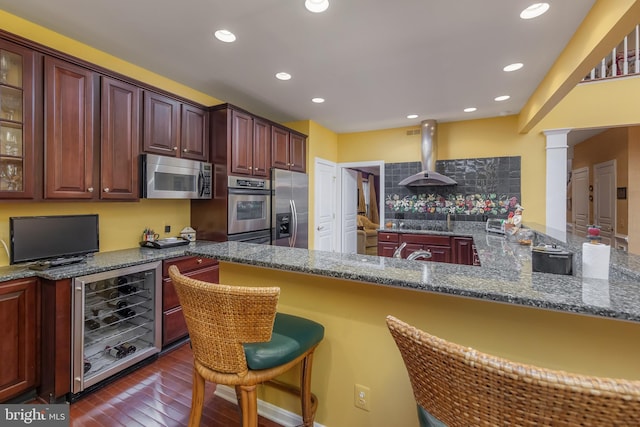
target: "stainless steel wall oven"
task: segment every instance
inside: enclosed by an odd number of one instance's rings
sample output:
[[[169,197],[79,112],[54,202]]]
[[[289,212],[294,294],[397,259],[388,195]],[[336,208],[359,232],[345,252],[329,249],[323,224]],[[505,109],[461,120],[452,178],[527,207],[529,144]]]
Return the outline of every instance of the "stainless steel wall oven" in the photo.
[[[228,176],[228,239],[236,241],[248,241],[244,239],[257,235],[270,233],[271,199],[270,181],[266,179],[261,179],[245,177]]]

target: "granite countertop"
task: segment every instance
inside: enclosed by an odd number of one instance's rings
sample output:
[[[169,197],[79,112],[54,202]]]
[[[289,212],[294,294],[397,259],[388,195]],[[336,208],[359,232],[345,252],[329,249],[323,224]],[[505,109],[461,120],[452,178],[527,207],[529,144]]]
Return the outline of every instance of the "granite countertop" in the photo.
[[[508,241],[504,236],[485,233],[484,224],[458,222],[452,230],[437,232],[425,230],[384,230],[398,232],[468,236],[473,237],[482,267],[378,257],[365,255],[334,253],[321,251],[228,242],[199,247],[189,252],[200,255],[214,257],[221,260],[277,269],[366,282],[379,285],[389,286],[461,296],[547,309],[633,321],[640,321],[640,293],[638,287],[640,269],[633,268],[639,257],[612,249],[612,260],[623,260],[623,269],[611,268],[609,280],[585,279],[581,277],[531,272],[531,247]],[[552,243],[575,251],[585,239],[571,236],[564,241],[545,235],[531,226],[537,233],[536,238],[538,243]]]
[[[0,282],[10,280],[31,277],[38,277],[50,280],[59,280],[82,276],[151,262],[188,255],[190,250],[213,244],[213,242],[192,242],[187,245],[164,249],[136,248],[100,253],[87,257],[86,262],[51,268],[39,271],[30,269],[28,264],[0,267]]]
[[[640,280],[640,257],[613,249],[609,280],[583,279],[578,275],[570,276],[531,272],[531,248],[508,241],[504,236],[485,233],[484,224],[457,222],[451,231],[403,230],[385,230],[399,232],[467,236],[473,237],[481,267],[390,258],[356,254],[348,254],[236,242],[194,242],[184,246],[160,250],[156,249],[138,248],[97,254],[85,263],[39,271],[30,270],[26,267],[12,266],[0,268],[0,281],[36,276],[53,280],[69,278],[186,255],[196,255],[216,258],[220,260],[276,269],[365,282],[378,285],[453,295],[540,308],[640,322],[640,293],[637,285]],[[533,224],[525,224],[536,232],[536,243],[552,243],[575,252],[576,260],[584,239],[547,230]]]

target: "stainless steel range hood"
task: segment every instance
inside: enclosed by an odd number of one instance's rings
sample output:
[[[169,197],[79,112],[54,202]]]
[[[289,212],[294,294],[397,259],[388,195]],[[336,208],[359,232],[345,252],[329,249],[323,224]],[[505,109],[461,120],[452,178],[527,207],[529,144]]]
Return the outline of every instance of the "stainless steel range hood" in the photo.
[[[436,140],[437,124],[435,120],[425,120],[421,122],[421,139],[422,171],[416,174],[410,176],[402,180],[398,185],[409,186],[446,186],[455,185],[458,183],[450,178],[436,172],[435,173],[436,150]]]

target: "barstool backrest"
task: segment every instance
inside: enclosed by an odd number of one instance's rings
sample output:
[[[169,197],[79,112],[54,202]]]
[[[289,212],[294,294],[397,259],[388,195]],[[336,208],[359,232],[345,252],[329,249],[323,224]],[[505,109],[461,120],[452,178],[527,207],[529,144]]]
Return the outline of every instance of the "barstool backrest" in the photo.
[[[218,372],[244,374],[248,371],[243,343],[267,342],[271,338],[280,290],[278,287],[242,287],[208,283],[182,275],[176,266],[170,266],[169,271],[186,320],[195,359],[208,368]]]
[[[392,316],[387,316],[386,322],[403,358],[417,403],[425,410],[450,427],[479,425],[582,426],[640,426],[640,381],[633,381],[581,375],[518,363],[484,353],[435,337]]]

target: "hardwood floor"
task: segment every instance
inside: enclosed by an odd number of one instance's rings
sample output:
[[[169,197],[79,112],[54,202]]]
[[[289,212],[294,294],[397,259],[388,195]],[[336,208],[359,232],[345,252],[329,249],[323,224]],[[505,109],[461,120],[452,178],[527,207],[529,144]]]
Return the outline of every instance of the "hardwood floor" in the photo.
[[[192,371],[192,355],[190,347],[186,344],[161,356],[154,362],[82,398],[70,405],[71,427],[115,427],[119,426],[132,427],[153,427],[158,426],[171,427],[186,426],[188,423],[191,401]],[[236,405],[214,396],[215,385],[207,382],[204,407],[201,425],[215,427],[240,426],[240,415]],[[278,424],[260,417],[259,427],[282,427]]]

